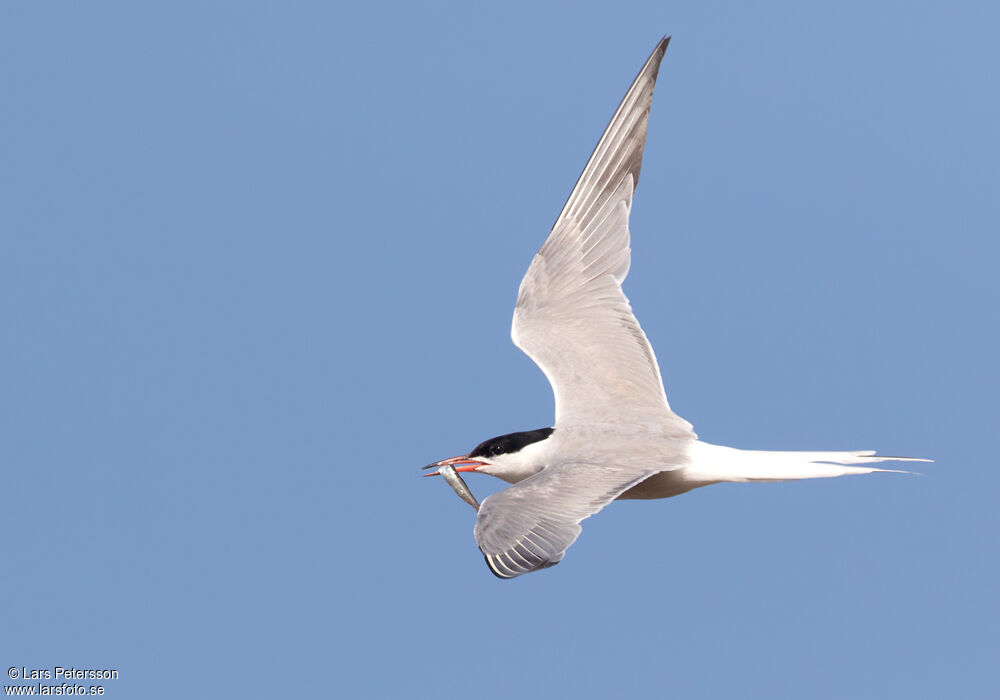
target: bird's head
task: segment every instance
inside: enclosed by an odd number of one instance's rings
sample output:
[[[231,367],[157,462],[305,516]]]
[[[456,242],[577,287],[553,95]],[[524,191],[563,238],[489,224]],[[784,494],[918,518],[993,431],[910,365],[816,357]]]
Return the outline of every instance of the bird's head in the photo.
[[[454,467],[456,472],[476,472],[495,476],[511,483],[515,483],[537,472],[544,466],[544,461],[539,457],[543,442],[553,434],[554,428],[544,428],[536,430],[513,433],[492,438],[479,444],[467,454],[447,459],[428,465],[422,469],[437,469],[449,465]],[[436,471],[425,476],[435,476],[440,474]]]

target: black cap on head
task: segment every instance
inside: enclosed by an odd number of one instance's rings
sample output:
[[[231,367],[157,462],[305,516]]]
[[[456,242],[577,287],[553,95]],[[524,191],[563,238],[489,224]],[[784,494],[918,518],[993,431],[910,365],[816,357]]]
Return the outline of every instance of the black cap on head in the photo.
[[[554,428],[544,428],[536,430],[512,433],[496,437],[481,443],[472,450],[468,456],[472,458],[482,457],[487,458],[495,457],[504,454],[516,453],[528,445],[546,439],[554,432]]]

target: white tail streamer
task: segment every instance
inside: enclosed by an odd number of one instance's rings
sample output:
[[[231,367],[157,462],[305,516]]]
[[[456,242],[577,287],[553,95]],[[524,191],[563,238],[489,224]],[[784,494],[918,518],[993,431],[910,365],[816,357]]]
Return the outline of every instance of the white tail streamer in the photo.
[[[874,451],[766,451],[744,450],[697,441],[690,446],[690,464],[685,474],[694,481],[719,482],[773,481],[836,477],[845,475],[884,472],[913,473],[902,470],[850,465],[864,465],[889,461],[922,462],[933,461],[926,459],[877,455]]]

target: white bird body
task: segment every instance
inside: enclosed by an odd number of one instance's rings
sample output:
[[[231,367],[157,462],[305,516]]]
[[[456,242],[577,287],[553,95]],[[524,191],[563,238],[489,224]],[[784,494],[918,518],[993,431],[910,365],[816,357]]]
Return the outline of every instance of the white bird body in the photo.
[[[699,487],[724,482],[779,481],[901,471],[848,465],[875,463],[887,460],[926,461],[877,455],[872,451],[765,451],[745,450],[713,444],[690,438],[667,436],[653,432],[634,432],[626,438],[633,444],[642,445],[643,456],[631,450],[624,456],[629,467],[643,465],[656,473],[617,496],[615,500],[668,498]],[[623,460],[621,448],[622,432],[618,426],[592,426],[555,432],[547,439],[528,445],[517,452],[500,455],[475,470],[515,485],[552,465],[566,462],[614,464]]]
[[[485,499],[480,506],[474,535],[492,572],[504,579],[557,564],[581,531],[579,523],[615,499],[665,499],[713,483],[807,479],[884,471],[867,465],[888,460],[927,461],[877,455],[873,452],[779,452],[743,450],[701,442],[688,422],[674,413],[668,404],[656,358],[621,288],[630,264],[629,214],[641,164],[649,111],[658,69],[669,39],[660,41],[619,105],[551,231],[521,282],[511,332],[513,342],[531,357],[549,379],[556,399],[555,427],[505,435],[483,442],[469,453],[428,466],[448,469],[449,480],[462,480],[455,472],[479,472],[499,478],[513,485]]]

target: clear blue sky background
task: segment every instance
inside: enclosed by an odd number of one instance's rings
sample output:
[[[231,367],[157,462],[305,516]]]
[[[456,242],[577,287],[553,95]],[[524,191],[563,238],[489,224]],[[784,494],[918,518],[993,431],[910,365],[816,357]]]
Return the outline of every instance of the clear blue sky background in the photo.
[[[1,661],[5,667],[117,667],[107,697],[506,697],[981,698],[997,692],[998,638],[998,230],[1000,13],[995,3],[632,2],[514,3],[6,2],[0,9],[0,265]],[[787,484],[715,486],[667,501],[615,504],[592,520],[560,566],[507,583],[493,578],[472,540],[474,513],[440,481],[419,479],[418,466],[465,451],[491,435],[552,424],[552,397],[544,377],[508,340],[516,287],[618,100],[660,35],[675,37],[663,63],[632,220],[634,263],[625,289],[658,353],[671,403],[708,441],[758,449],[862,449],[935,458],[920,477],[885,475]],[[477,476],[469,484],[482,497],[499,485]]]

